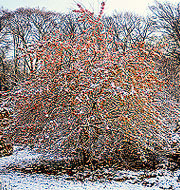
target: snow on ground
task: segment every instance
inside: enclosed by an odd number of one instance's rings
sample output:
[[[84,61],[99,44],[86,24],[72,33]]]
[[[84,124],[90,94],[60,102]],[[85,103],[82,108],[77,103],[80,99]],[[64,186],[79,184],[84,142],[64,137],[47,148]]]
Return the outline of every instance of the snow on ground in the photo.
[[[81,183],[83,182],[77,181],[70,181],[66,180],[64,176],[57,177],[51,176],[47,176],[40,174],[32,174],[34,175],[27,174],[13,173],[9,173],[7,174],[3,174],[1,175],[1,179],[2,187],[9,189],[18,190],[22,189],[41,190],[49,189],[50,190],[66,190],[64,189],[73,190],[90,189],[94,190],[101,189],[141,189],[145,188],[140,185],[133,185],[129,183],[120,183],[112,181],[113,182],[98,182],[100,181],[92,182],[88,182],[88,181]]]
[[[87,180],[83,182],[74,180],[69,180],[69,176],[65,175],[61,176],[60,175],[54,176],[55,175],[35,174],[26,174],[15,171],[8,170],[7,167],[14,165],[23,165],[27,163],[33,162],[39,159],[42,156],[32,151],[27,147],[23,148],[15,146],[13,155],[5,157],[0,158],[0,190],[19,190],[23,189],[30,190],[46,190],[44,189],[52,190],[57,190],[55,189],[62,190],[68,189],[75,190],[82,190],[86,189],[91,190],[103,189],[112,190],[120,189],[127,190],[141,190],[148,189],[146,190],[167,189],[180,189],[180,170],[173,172],[164,170],[160,170],[149,172],[149,176],[143,171],[136,172],[130,171],[118,171],[113,179],[110,180],[106,179],[102,179],[95,181],[87,181]],[[122,180],[125,176],[126,180]]]
[[[42,174],[25,174],[17,172],[13,172],[3,173],[0,174],[1,185],[0,186],[2,190],[18,190],[22,189],[35,190],[46,190],[44,189],[53,190],[63,190],[67,189],[76,190],[82,190],[86,189],[91,190],[103,189],[112,190],[120,189],[127,190],[141,190],[148,189],[146,190],[159,189],[176,189],[176,190],[180,189],[180,185],[178,181],[178,176],[180,176],[180,171],[177,171],[172,174],[172,172],[164,173],[164,175],[159,177],[154,178],[150,178],[146,180],[139,182],[135,183],[135,181],[131,180],[126,180],[128,181],[121,182],[102,180],[97,181],[93,182],[87,181],[82,182],[73,180],[69,181],[70,180],[66,180],[67,175],[61,176],[54,176],[52,175],[50,176]],[[129,175],[133,175],[129,171]]]
[[[3,157],[0,158],[0,172],[6,169],[7,167],[15,165],[22,165],[27,163],[27,164],[31,162],[33,162],[38,159],[41,155],[42,154],[38,154],[32,151],[31,151],[29,147],[15,146],[14,147],[13,146],[14,150],[14,151],[13,155],[9,156]]]

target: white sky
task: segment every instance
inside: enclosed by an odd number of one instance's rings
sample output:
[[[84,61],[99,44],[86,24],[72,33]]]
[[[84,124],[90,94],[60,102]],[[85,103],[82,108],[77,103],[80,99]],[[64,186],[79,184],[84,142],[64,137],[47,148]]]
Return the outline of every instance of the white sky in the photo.
[[[11,10],[15,10],[17,8],[22,7],[26,7],[37,8],[37,7],[41,8],[45,7],[46,9],[47,10],[59,12],[67,12],[73,9],[76,9],[77,7],[75,2],[82,3],[87,8],[90,10],[95,10],[95,13],[97,13],[99,9],[101,1],[103,0],[0,0],[0,7]],[[111,14],[115,10],[118,12],[125,11],[129,11],[134,12],[141,15],[145,15],[148,14],[148,5],[152,5],[154,4],[154,0],[105,0],[106,4],[105,9],[105,14]],[[174,3],[178,3],[180,1],[178,0],[169,0],[168,2]],[[163,2],[166,0],[159,0],[159,2]]]

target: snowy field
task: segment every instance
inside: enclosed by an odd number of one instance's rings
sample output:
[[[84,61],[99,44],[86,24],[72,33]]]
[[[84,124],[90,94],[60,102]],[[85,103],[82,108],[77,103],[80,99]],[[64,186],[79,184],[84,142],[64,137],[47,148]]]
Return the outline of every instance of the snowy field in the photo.
[[[6,157],[0,158],[0,190],[18,190],[22,189],[31,190],[46,190],[44,189],[53,190],[63,190],[67,189],[76,190],[87,189],[91,190],[104,189],[110,189],[114,190],[118,189],[125,190],[143,190],[145,189],[150,190],[155,189],[153,190],[160,189],[173,189],[177,190],[180,189],[180,169],[174,172],[163,170],[159,170],[147,173],[143,171],[138,172],[128,171],[118,171],[110,180],[106,179],[102,179],[95,181],[90,181],[86,180],[82,182],[69,177],[68,175],[62,175],[64,176],[59,175],[55,176],[53,175],[37,174],[27,174],[21,173],[17,171],[12,171],[7,168],[14,165],[18,166],[25,165],[28,163],[33,162],[39,159],[41,155],[33,152],[28,148],[15,147],[13,155]],[[151,177],[142,177],[146,175]]]

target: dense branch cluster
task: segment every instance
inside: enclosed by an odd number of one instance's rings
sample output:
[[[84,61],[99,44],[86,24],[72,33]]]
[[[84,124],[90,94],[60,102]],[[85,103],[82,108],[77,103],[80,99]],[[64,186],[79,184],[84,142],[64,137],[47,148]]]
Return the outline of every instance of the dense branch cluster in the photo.
[[[160,100],[160,96],[169,86],[157,70],[157,60],[165,59],[165,48],[164,43],[160,46],[164,51],[159,50],[159,41],[154,46],[151,40],[152,36],[152,28],[159,24],[150,18],[146,19],[128,13],[115,15],[111,17],[103,17],[104,4],[102,2],[99,16],[95,15],[78,4],[79,9],[68,15],[64,15],[32,9],[19,9],[9,14],[5,11],[4,15],[8,15],[7,19],[1,20],[2,26],[6,23],[9,28],[4,27],[1,31],[7,30],[7,34],[13,42],[13,67],[17,79],[20,72],[24,74],[20,82],[16,79],[17,86],[9,93],[8,101],[14,112],[14,122],[8,135],[17,143],[25,143],[32,144],[40,148],[54,151],[66,156],[72,154],[76,154],[79,149],[89,152],[90,158],[104,158],[108,160],[119,159],[124,162],[128,154],[134,155],[146,165],[151,154],[167,150],[170,146],[171,131],[164,120],[164,112],[162,103],[156,104]],[[178,118],[179,112],[177,104],[168,106],[169,110]],[[122,151],[126,147],[132,146],[127,154]],[[153,11],[162,9],[155,7]],[[2,64],[6,63],[2,58]]]

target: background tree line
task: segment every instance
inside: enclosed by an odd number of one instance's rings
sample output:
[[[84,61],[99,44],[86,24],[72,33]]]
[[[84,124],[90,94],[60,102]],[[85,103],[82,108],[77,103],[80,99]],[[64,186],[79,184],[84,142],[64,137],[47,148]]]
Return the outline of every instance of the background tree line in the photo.
[[[3,91],[10,89],[20,81],[25,80],[30,72],[37,72],[40,65],[39,66],[38,58],[32,53],[36,48],[36,44],[41,44],[42,39],[58,29],[60,38],[73,40],[75,34],[83,34],[88,28],[88,24],[87,20],[79,24],[77,14],[72,13],[68,14],[62,14],[38,9],[24,8],[19,8],[18,10],[12,11],[1,9],[0,12],[0,90]],[[145,45],[150,45],[157,48],[157,54],[162,54],[161,59],[155,60],[157,68],[168,85],[168,90],[177,101],[179,101],[180,67],[180,4],[175,5],[167,3],[162,4],[157,1],[156,0],[155,5],[149,7],[152,13],[150,16],[145,17],[139,16],[129,12],[123,13],[117,13],[110,16],[103,16],[102,20],[107,31],[113,28],[113,42],[109,43],[109,48],[118,51],[125,52],[133,48],[133,46],[139,42],[140,46],[142,46],[142,42],[146,42]],[[66,60],[68,65],[70,60]],[[100,41],[96,43],[101,43]]]

